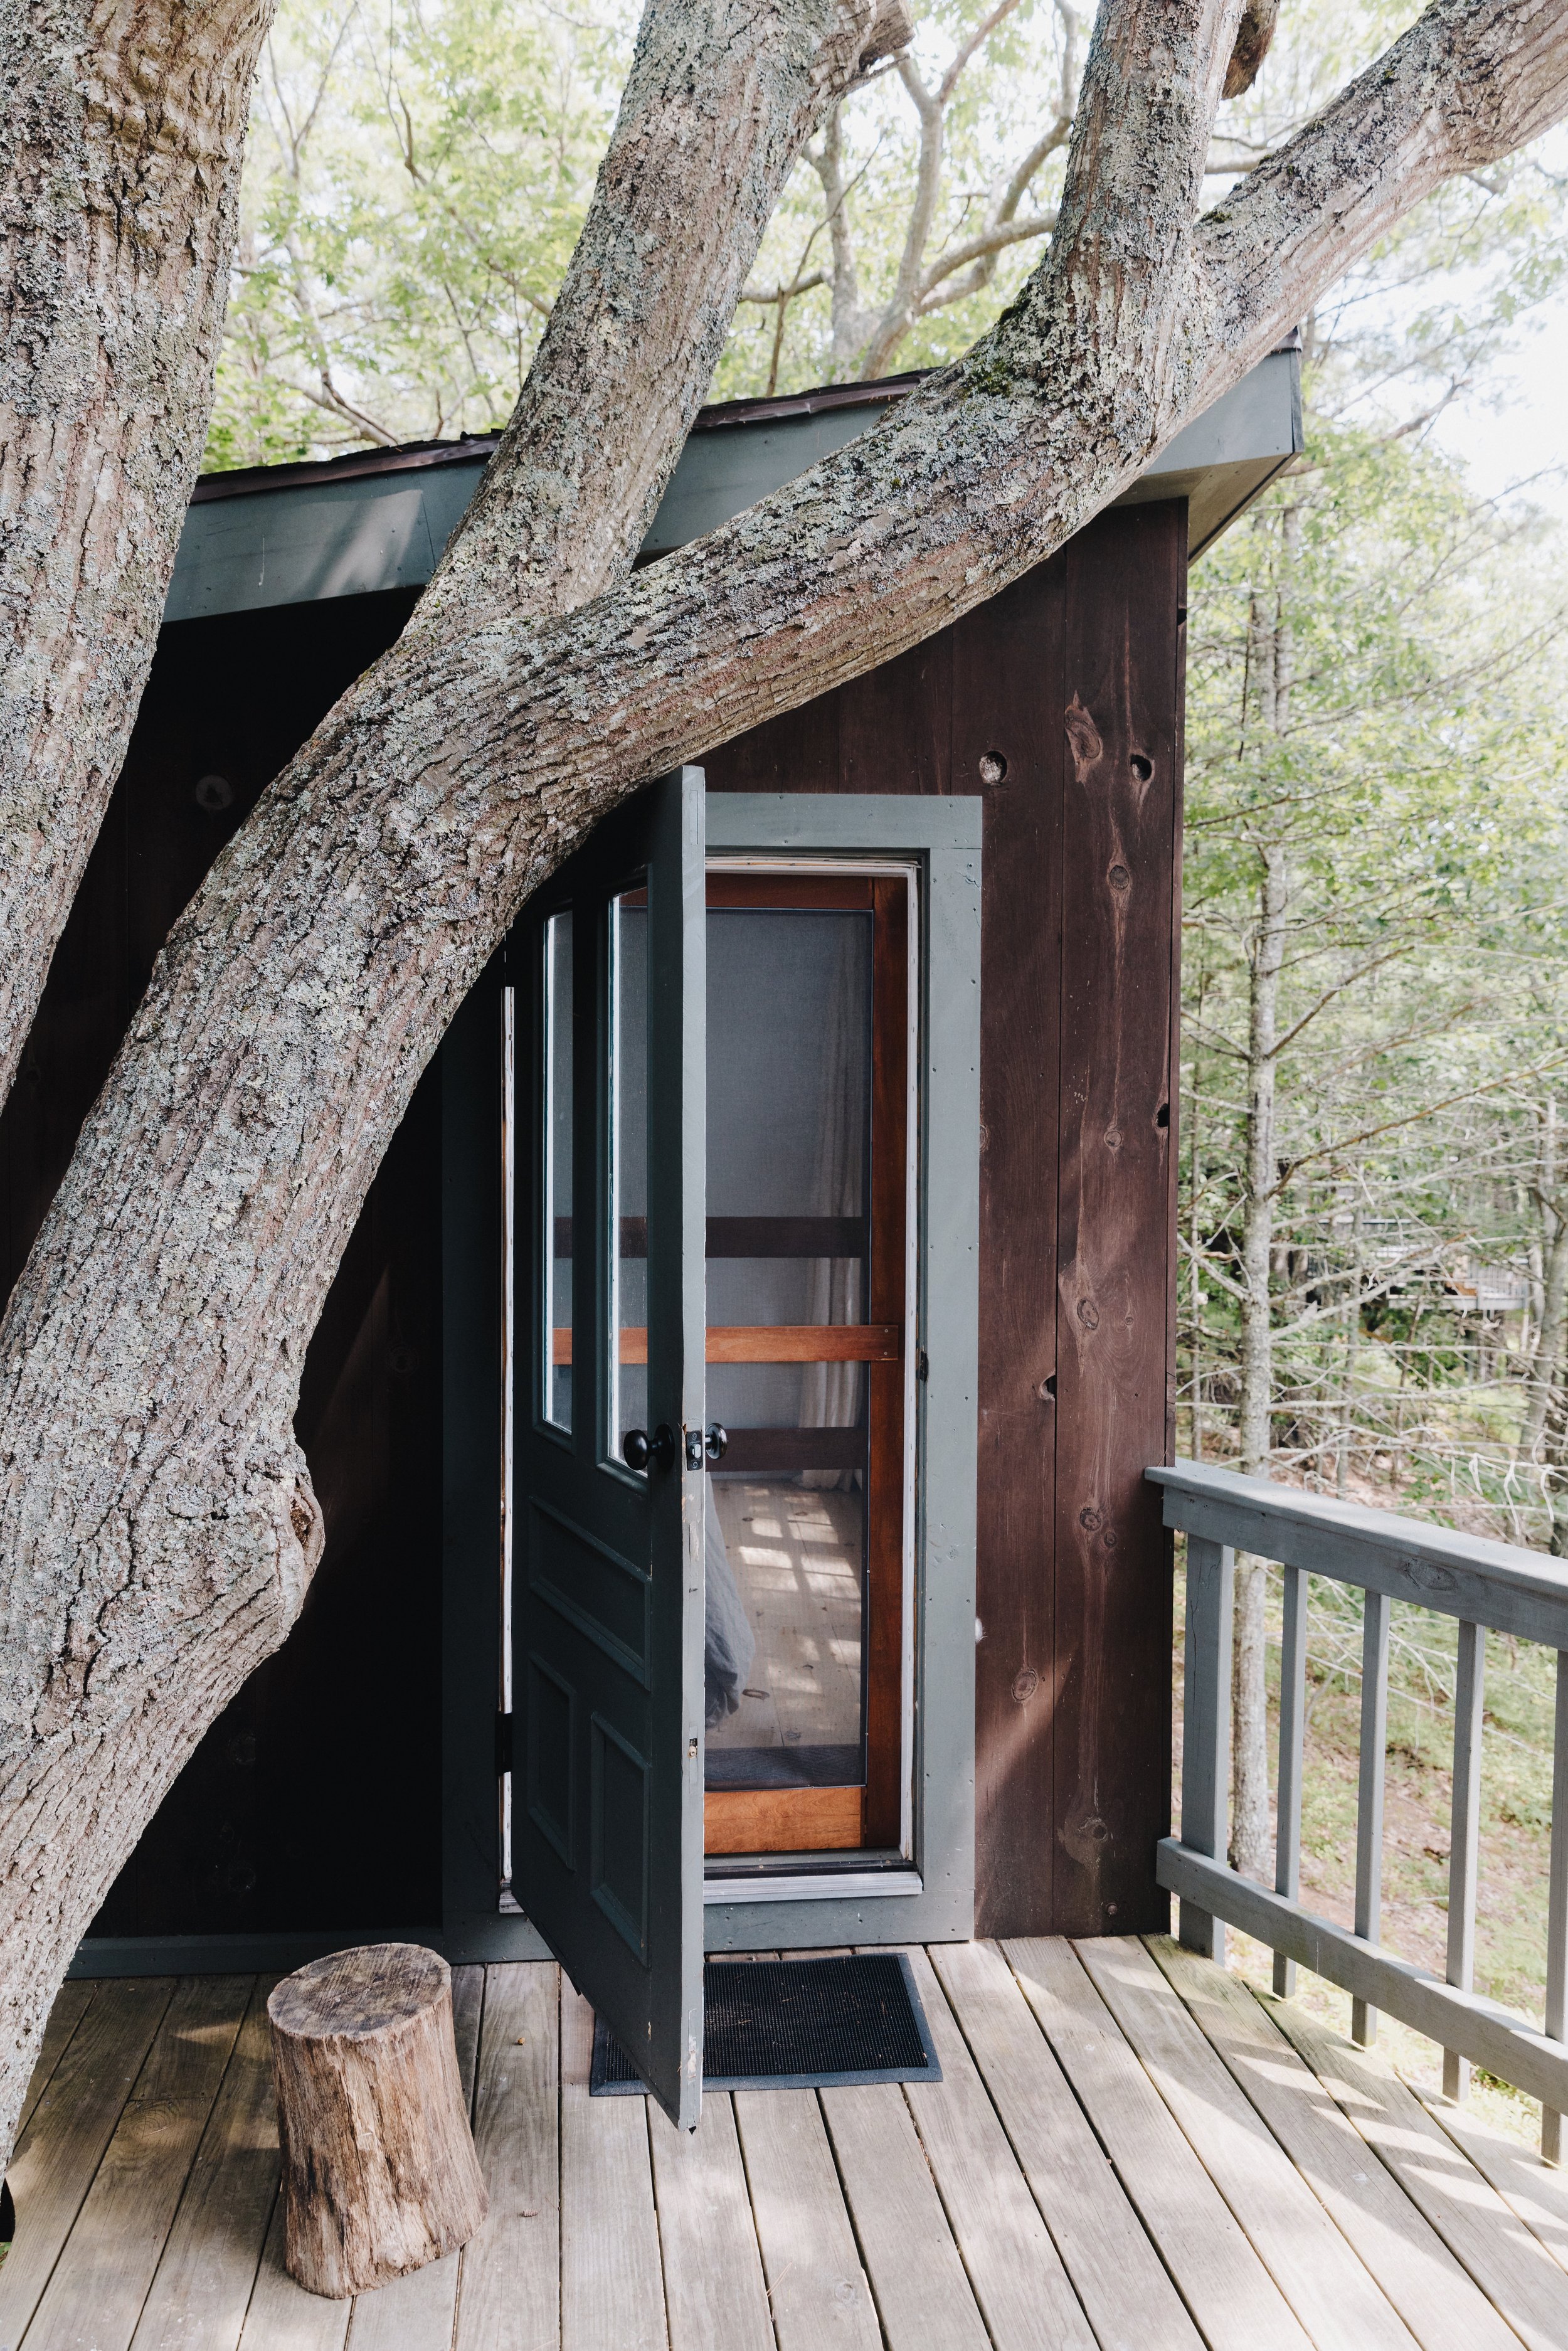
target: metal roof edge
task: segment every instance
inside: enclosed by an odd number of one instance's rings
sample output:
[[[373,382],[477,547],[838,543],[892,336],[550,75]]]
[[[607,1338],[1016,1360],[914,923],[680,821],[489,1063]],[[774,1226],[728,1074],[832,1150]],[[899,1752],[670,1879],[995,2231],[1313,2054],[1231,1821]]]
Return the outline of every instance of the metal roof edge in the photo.
[[[487,463],[503,436],[497,432],[349,451],[338,456],[217,471],[198,475],[190,504],[448,465]],[[885,406],[907,394],[937,371],[925,368],[856,383],[821,385],[796,393],[740,399],[702,406],[693,420],[691,434],[704,434],[849,409]],[[1302,350],[1299,328],[1281,342],[1270,356]]]

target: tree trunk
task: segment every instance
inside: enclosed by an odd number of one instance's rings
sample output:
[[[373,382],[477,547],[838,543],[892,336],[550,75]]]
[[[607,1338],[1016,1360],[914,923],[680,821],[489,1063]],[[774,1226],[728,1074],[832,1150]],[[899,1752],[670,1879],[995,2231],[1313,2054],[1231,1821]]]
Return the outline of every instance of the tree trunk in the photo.
[[[272,15],[272,0],[204,0],[201,6],[122,0],[0,0],[0,656],[5,720],[0,731],[0,1104],[7,1096],[51,960],[118,776],[152,658],[182,527],[204,444],[226,296],[252,70]]]
[[[649,777],[872,667],[962,615],[1051,554],[1257,359],[1423,193],[1511,149],[1568,103],[1561,0],[1441,0],[1379,63],[1196,227],[1208,139],[1241,0],[1107,0],[1095,34],[1052,252],[993,332],[866,435],[732,523],[573,615],[542,621],[516,602],[506,516],[491,499],[493,599],[463,599],[461,626],[418,626],[356,684],[262,800],[172,934],[12,1301],[0,1338],[0,1724],[5,1767],[0,1788],[0,2147],[7,2142],[49,2001],[105,1888],[199,1735],[298,1611],[320,1524],[290,1425],[306,1345],[369,1183],[438,1040],[528,895],[602,814]],[[615,432],[640,432],[636,339],[605,334],[602,365],[622,371]],[[717,166],[698,142],[669,161],[703,201],[692,174]]]
[[[1352,1280],[1344,1308],[1344,1330],[1340,1404],[1340,1421],[1336,1448],[1335,1492],[1338,1499],[1347,1499],[1354,1417],[1354,1376],[1361,1308],[1360,1209],[1356,1209],[1353,1221],[1353,1260]],[[1404,1359],[1402,1355],[1400,1378],[1404,1380]]]
[[[476,2154],[455,2052],[450,1968],[436,1953],[409,1944],[391,1944],[350,1950],[309,1964],[277,1985],[268,2001],[281,2153],[286,2266],[295,2279],[313,2294],[338,2299],[368,2291],[444,2256],[468,2241],[486,2219],[489,2200]]]
[[[404,645],[371,674],[385,690],[351,741],[387,784],[402,758],[411,792],[353,817],[302,787],[299,762],[268,800],[278,828],[252,862],[246,830],[205,887],[228,869],[243,898],[287,835],[303,856],[293,917],[255,905],[220,948],[211,902],[185,917],[229,971],[221,991],[240,1059],[198,1081],[208,1144],[225,1133],[227,1173],[198,1165],[168,1129],[140,1173],[121,1185],[128,1280],[88,1314],[78,1372],[47,1303],[60,1235],[76,1220],[63,1190],[7,1309],[0,1367],[0,2158],[5,2153],[55,1981],[144,1825],[210,1721],[290,1628],[320,1554],[320,1518],[291,1425],[300,1363],[341,1248],[420,1071],[488,952],[477,939],[501,895],[525,886],[509,858],[476,896],[463,879],[469,858],[427,797],[401,720],[425,704],[421,653],[453,672],[490,664],[482,625],[499,613],[526,635],[535,615],[624,580],[709,377],[723,330],[704,282],[741,283],[799,144],[869,53],[908,26],[897,0],[808,0],[734,16],[649,0],[633,71],[568,282],[574,318],[546,337],[503,444]],[[381,1040],[391,1062],[323,1151],[287,1105],[288,1072],[316,1066],[332,1031],[353,1056],[371,1043],[378,990],[395,971],[415,997],[430,983],[434,1026]],[[267,1076],[240,1038],[245,987],[282,987],[294,1040]],[[96,1431],[33,1423],[33,1397],[77,1392],[81,1374],[100,1386]],[[330,837],[340,829],[379,869],[358,925],[334,922],[332,904],[363,888]],[[312,977],[289,938],[308,901],[343,950]],[[486,778],[505,831],[510,789],[492,707]],[[84,1139],[74,1165],[95,1195],[108,1167]],[[645,372],[666,407],[659,431],[632,391]],[[422,935],[400,934],[400,908],[428,890]],[[155,1014],[121,1049],[124,1071],[160,1028]],[[295,1298],[270,1328],[263,1293],[277,1282]],[[181,1196],[172,1256],[151,1237]],[[225,1315],[244,1293],[244,1369]],[[700,268],[685,258],[687,220],[699,222]],[[523,795],[525,834],[539,818],[538,786]],[[52,1500],[35,1475],[44,1457],[56,1460]],[[193,471],[205,411],[187,422]],[[147,614],[146,652],[154,644],[162,593]],[[464,553],[469,533],[489,551],[479,567]]]
[[[1559,1356],[1550,1387],[1542,1437],[1542,1485],[1550,1516],[1549,1553],[1555,1558],[1568,1558],[1568,1363]]]
[[[1529,1398],[1519,1442],[1520,1458],[1528,1461],[1539,1457],[1550,1399],[1568,1336],[1568,1217],[1562,1213],[1557,1199],[1556,1104],[1549,1098],[1543,1121],[1542,1181],[1538,1194],[1546,1243],[1539,1320],[1529,1386]]]
[[[1243,1475],[1266,1475],[1271,1450],[1272,1352],[1271,1251],[1277,1174],[1274,1142],[1278,1000],[1291,893],[1289,852],[1280,844],[1264,847],[1258,920],[1249,957],[1247,1150],[1242,1244],[1242,1355],[1239,1466]],[[1266,1562],[1246,1552],[1236,1558],[1233,1689],[1233,1806],[1231,1857],[1234,1867],[1263,1879],[1270,1873],[1265,1633],[1267,1573]]]

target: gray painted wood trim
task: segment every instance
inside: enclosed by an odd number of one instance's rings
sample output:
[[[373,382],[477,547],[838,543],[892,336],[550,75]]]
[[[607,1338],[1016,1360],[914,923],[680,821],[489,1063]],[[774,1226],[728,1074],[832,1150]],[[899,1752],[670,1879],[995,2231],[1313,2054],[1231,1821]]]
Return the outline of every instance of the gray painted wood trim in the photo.
[[[488,449],[416,468],[248,486],[232,496],[202,498],[188,510],[164,613],[165,623],[341,596],[416,588],[427,580],[488,464]],[[1118,503],[1186,497],[1189,505],[1189,550],[1198,554],[1302,445],[1298,354],[1271,354],[1179,435]],[[730,423],[689,436],[641,551],[652,557],[706,534],[879,423],[886,402]]]
[[[1195,1536],[1187,1543],[1185,1695],[1181,1830],[1185,1844],[1213,1858],[1224,1857],[1228,1839],[1234,1575],[1233,1550]],[[1183,1900],[1177,1930],[1182,1943],[1223,1965],[1225,1960],[1225,1928],[1218,1915]]]
[[[1458,1628],[1448,1924],[1445,1972],[1448,1983],[1468,1991],[1473,1980],[1478,1881],[1481,1755],[1485,1668],[1485,1628],[1463,1622]],[[1444,2051],[1444,2095],[1458,2102],[1469,2095],[1469,2062],[1453,2051]]]
[[[1369,1591],[1364,1595],[1359,1753],[1354,1931],[1363,1939],[1375,1944],[1380,1938],[1385,1782],[1390,1602],[1381,1593]],[[1359,2000],[1353,2001],[1352,2038],[1360,2047],[1371,2046],[1376,2036],[1376,2011]]]
[[[1283,1590],[1277,1821],[1276,1891],[1293,1901],[1299,1897],[1304,1748],[1308,1578],[1301,1570],[1287,1566],[1282,1572]],[[1272,1985],[1277,1996],[1292,1997],[1296,1987],[1296,1963],[1283,1953],[1274,1954]]]
[[[1145,1474],[1164,1489],[1165,1525],[1445,1614],[1561,1649],[1568,1648],[1568,1568],[1537,1552],[1203,1465],[1186,1462],[1153,1468]]]
[[[1382,2011],[1560,2111],[1568,2105],[1568,2050],[1501,2006],[1472,1991],[1461,1991],[1269,1889],[1238,1876],[1221,1863],[1166,1838],[1156,1850],[1157,1881],[1184,1902],[1197,1904],[1344,1989],[1368,2007]]]
[[[921,875],[919,1080],[921,1207],[917,1243],[917,1343],[927,1358],[928,1378],[917,1388],[914,1864],[921,1888],[907,1895],[838,1896],[828,1890],[792,1901],[706,1901],[706,1947],[735,1950],[966,1939],[973,1928],[975,1782],[974,1655],[977,1384],[980,854],[983,811],[978,799],[889,795],[711,795],[708,803],[708,853],[779,852],[910,862]]]
[[[1559,2043],[1568,2038],[1568,1653],[1559,1651],[1557,1664],[1552,1829],[1550,1863],[1547,1975],[1544,2022],[1547,2035]],[[1562,2160],[1563,2102],[1546,2105],[1542,2116],[1542,2156],[1550,2162]]]

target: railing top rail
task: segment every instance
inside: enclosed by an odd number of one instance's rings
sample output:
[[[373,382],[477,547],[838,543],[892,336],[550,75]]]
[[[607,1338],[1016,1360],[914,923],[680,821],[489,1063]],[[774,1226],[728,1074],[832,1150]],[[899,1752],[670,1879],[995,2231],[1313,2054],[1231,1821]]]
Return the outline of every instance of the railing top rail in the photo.
[[[1162,1487],[1166,1527],[1563,1650],[1568,1648],[1568,1566],[1530,1550],[1199,1463],[1182,1462],[1148,1469],[1149,1479]]]

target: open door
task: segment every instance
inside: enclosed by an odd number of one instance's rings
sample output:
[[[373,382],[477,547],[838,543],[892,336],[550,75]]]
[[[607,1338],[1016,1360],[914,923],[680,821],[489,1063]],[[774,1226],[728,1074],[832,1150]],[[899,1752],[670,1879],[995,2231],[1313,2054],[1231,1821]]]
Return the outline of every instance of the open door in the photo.
[[[677,2125],[695,2126],[701,2098],[705,1520],[705,803],[702,770],[687,768],[652,786],[601,826],[530,907],[522,933],[532,1030],[522,1029],[520,1131],[533,1139],[518,1195],[529,1220],[518,1239],[529,1295],[518,1326],[513,1688],[519,1720],[514,1766],[514,1884],[528,1915]]]

